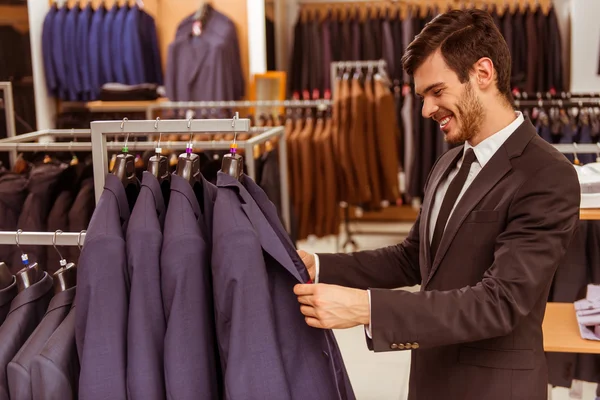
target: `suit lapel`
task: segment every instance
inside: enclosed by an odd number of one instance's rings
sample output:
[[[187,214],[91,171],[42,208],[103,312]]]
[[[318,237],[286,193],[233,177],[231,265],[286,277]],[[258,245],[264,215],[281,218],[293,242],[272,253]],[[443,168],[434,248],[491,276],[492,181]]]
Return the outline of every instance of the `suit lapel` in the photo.
[[[423,222],[420,227],[421,247],[421,251],[425,256],[425,263],[421,267],[421,271],[422,277],[426,277],[431,268],[431,253],[429,236],[430,230],[431,207],[435,198],[435,194],[440,184],[449,174],[456,164],[458,160],[462,155],[463,147],[450,150],[448,155],[443,161],[441,160],[439,167],[433,171],[428,185],[430,189],[425,194],[425,199],[422,210]]]
[[[526,119],[498,150],[485,166],[479,173],[457,204],[449,220],[441,240],[436,256],[431,269],[423,286],[427,285],[439,267],[454,238],[465,219],[473,209],[496,185],[512,168],[511,159],[521,155],[526,146],[537,133],[530,121]],[[428,247],[428,253],[430,250],[429,241],[427,239]]]

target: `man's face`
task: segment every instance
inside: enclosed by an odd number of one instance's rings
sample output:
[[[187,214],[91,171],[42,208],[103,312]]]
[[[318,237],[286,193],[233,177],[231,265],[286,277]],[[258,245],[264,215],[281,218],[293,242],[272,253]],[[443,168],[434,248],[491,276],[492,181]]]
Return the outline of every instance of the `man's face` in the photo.
[[[432,118],[438,123],[445,136],[445,140],[451,144],[459,144],[474,138],[480,132],[485,116],[485,109],[471,81],[462,84],[456,73],[449,68],[440,52],[436,51],[416,70],[414,76],[416,92],[423,100],[422,114],[424,118]]]

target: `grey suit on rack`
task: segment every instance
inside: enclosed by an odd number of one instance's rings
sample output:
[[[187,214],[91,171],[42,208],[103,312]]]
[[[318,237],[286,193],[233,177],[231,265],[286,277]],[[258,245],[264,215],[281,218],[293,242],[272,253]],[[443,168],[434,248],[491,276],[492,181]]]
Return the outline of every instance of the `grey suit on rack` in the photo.
[[[77,285],[76,341],[81,367],[79,386],[79,398],[83,400],[106,399],[117,400],[126,399],[126,359],[128,300],[130,283],[126,264],[127,260],[124,234],[130,215],[129,205],[123,184],[115,175],[107,174],[105,180],[105,186],[87,230],[85,243],[79,261]]]
[[[129,392],[129,399],[158,400],[165,398],[163,350],[166,326],[161,293],[160,259],[163,237],[162,233],[165,217],[166,209],[160,185],[156,177],[146,170],[143,174],[142,185],[130,218],[126,236],[126,241],[129,273],[131,282],[127,337],[127,384]]]
[[[244,175],[241,182],[219,171],[217,181],[218,190],[214,211],[212,267],[218,341],[225,382],[225,396],[229,399],[310,399],[314,400],[355,399],[334,336],[330,331],[311,328],[306,325],[293,292],[293,286],[298,283],[306,283],[309,279],[306,268],[295,252],[294,246],[280,223],[275,209],[262,190]]]
[[[163,243],[160,266],[163,303],[167,325],[164,345],[165,379],[168,399],[177,400],[196,400],[201,392],[202,398],[211,399],[221,398],[221,383],[217,349],[214,328],[214,318],[210,272],[211,232],[213,202],[216,194],[216,187],[203,179],[201,188],[197,191],[182,177],[173,174],[171,184],[171,193],[164,226]]]
[[[69,312],[75,296],[75,286],[62,292],[57,293],[52,299],[42,320],[9,364],[7,369],[8,381],[11,399],[18,400],[29,400],[33,399],[31,374],[31,366],[33,358],[42,351],[47,341],[62,322]]]
[[[53,281],[52,277],[44,271],[44,275],[41,280],[19,293],[12,302],[10,311],[6,319],[0,328],[0,372],[0,400],[10,400],[9,394],[8,379],[6,372],[9,363],[18,352],[42,319],[52,298],[53,293],[52,289]]]

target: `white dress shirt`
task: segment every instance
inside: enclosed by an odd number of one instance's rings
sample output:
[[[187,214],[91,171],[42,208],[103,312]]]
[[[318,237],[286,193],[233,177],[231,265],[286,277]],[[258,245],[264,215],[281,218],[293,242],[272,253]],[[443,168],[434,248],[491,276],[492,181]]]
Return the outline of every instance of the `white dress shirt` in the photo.
[[[436,221],[439,214],[443,199],[451,182],[458,173],[464,158],[464,154],[470,148],[472,148],[477,158],[471,165],[467,179],[448,218],[448,222],[452,214],[458,203],[468,188],[482,169],[486,165],[496,152],[524,121],[524,118],[521,112],[516,112],[516,117],[514,121],[506,127],[487,138],[477,145],[473,146],[465,141],[463,155],[454,168],[449,174],[445,181],[440,182],[435,195],[431,209],[429,232],[429,243],[432,239]],[[320,265],[319,258],[315,253],[315,283],[319,282]],[[365,329],[369,338],[372,338],[371,327],[370,323]],[[369,305],[371,302],[370,289],[368,290],[369,298]]]

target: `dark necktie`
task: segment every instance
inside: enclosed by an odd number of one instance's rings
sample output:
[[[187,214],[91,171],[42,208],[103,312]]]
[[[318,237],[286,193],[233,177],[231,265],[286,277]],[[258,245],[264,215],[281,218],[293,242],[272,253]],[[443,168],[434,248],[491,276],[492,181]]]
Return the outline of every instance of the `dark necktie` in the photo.
[[[475,153],[471,147],[466,152],[461,166],[459,171],[450,184],[444,197],[436,223],[431,244],[431,259],[434,260],[450,214],[464,185],[468,176],[471,165],[476,159]]]

